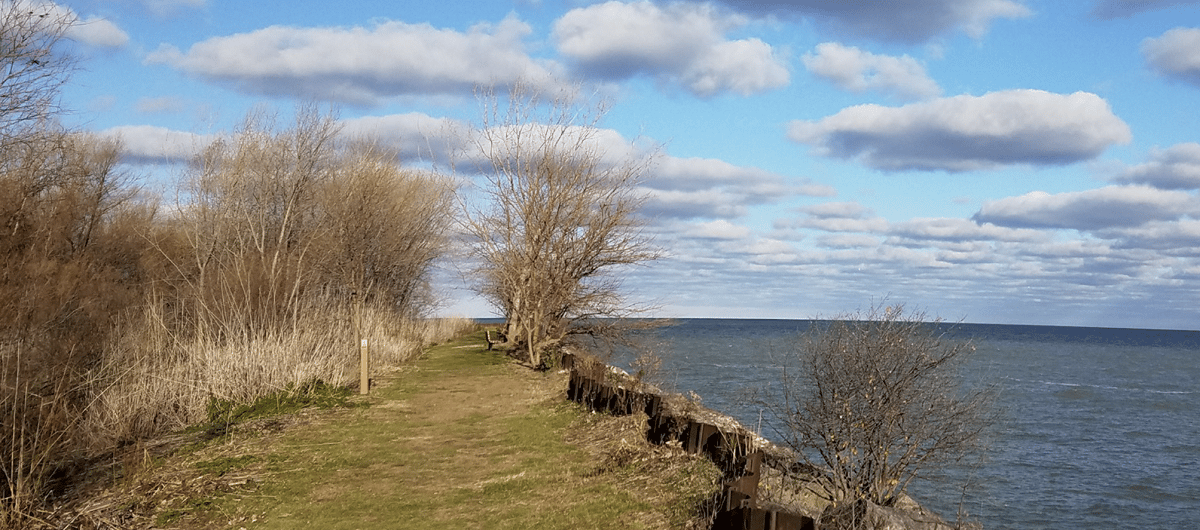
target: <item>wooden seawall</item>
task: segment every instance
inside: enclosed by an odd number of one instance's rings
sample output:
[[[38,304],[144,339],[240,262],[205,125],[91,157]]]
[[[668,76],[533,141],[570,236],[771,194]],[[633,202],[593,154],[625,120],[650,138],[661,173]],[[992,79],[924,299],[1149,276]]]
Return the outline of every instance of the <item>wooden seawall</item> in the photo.
[[[758,501],[764,454],[754,434],[739,426],[721,426],[699,420],[686,414],[668,411],[664,405],[666,396],[656,392],[636,389],[632,379],[589,356],[569,352],[562,355],[561,365],[571,373],[566,397],[595,411],[616,415],[627,415],[642,411],[648,416],[646,439],[652,443],[663,445],[677,445],[689,453],[706,455],[724,473],[723,496],[713,526],[713,530],[812,530],[815,526],[813,519],[803,515],[759,507]]]

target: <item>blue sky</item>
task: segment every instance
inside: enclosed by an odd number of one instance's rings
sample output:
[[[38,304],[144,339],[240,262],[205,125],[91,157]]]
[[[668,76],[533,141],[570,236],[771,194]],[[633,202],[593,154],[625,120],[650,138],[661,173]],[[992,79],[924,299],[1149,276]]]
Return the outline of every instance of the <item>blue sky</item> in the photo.
[[[82,66],[63,96],[73,125],[122,138],[135,169],[160,184],[210,135],[231,129],[257,104],[287,112],[299,101],[315,99],[336,103],[348,132],[372,131],[401,148],[407,165],[423,166],[438,158],[449,125],[479,119],[473,86],[525,80],[539,87],[574,82],[612,99],[603,138],[610,153],[628,152],[636,142],[658,142],[663,150],[643,184],[654,237],[665,258],[627,273],[625,286],[636,300],[660,304],[663,317],[814,318],[856,309],[885,297],[954,321],[1200,330],[1200,1],[907,0],[875,3],[813,0],[424,2],[362,1],[221,2],[214,0],[59,1],[83,21],[73,34]],[[444,274],[448,314],[491,315],[449,268]]]

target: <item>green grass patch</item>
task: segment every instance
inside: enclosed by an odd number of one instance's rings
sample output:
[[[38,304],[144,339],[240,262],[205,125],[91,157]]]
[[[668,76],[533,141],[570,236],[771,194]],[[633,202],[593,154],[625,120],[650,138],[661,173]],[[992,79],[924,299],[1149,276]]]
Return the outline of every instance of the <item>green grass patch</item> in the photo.
[[[619,472],[597,473],[598,457],[565,439],[592,415],[563,399],[564,375],[531,371],[513,364],[502,352],[486,351],[482,332],[429,349],[413,367],[392,374],[370,396],[372,407],[350,414],[328,416],[282,435],[261,457],[222,457],[195,464],[206,472],[229,473],[243,466],[260,465],[268,479],[236,503],[217,498],[209,509],[247,529],[329,528],[427,529],[432,528],[536,529],[682,528],[691,512],[684,506],[712,486],[697,477],[679,491],[674,481],[689,474],[709,480],[704,470],[686,463],[662,472],[626,466]],[[262,407],[220,409],[214,417],[243,421],[261,410],[289,410],[270,401]],[[180,506],[187,513],[206,509]],[[647,494],[646,484],[653,484],[653,494]]]
[[[296,412],[302,409],[312,407],[321,408],[352,407],[360,405],[349,400],[353,393],[349,388],[327,384],[320,380],[316,380],[300,384],[290,383],[283,389],[260,397],[250,403],[243,403],[210,397],[206,407],[209,424],[238,422],[257,418]]]
[[[206,406],[208,420],[188,428],[185,432],[205,432],[210,440],[225,436],[233,426],[253,419],[294,413],[306,408],[347,408],[367,406],[366,402],[351,400],[353,393],[350,388],[330,385],[318,379],[300,384],[290,383],[283,389],[259,397],[252,402],[242,402],[210,396]]]

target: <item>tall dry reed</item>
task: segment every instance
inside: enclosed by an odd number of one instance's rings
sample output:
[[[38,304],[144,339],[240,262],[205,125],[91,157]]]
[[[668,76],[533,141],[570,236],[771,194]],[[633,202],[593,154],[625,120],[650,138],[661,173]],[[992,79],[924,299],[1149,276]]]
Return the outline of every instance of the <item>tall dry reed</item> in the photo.
[[[18,528],[33,520],[72,463],[62,456],[74,454],[80,442],[76,436],[79,423],[78,406],[70,397],[79,392],[70,386],[74,379],[66,377],[48,377],[39,370],[22,369],[22,344],[0,347],[0,369],[6,376],[0,384],[0,434],[0,520],[0,528]]]
[[[87,429],[94,438],[115,443],[130,441],[186,426],[203,419],[209,398],[245,402],[288,388],[290,384],[319,380],[336,385],[351,385],[357,382],[359,360],[357,318],[361,314],[363,337],[369,341],[374,372],[411,362],[427,345],[447,340],[474,325],[468,319],[416,319],[400,317],[396,312],[367,306],[357,313],[347,304],[312,305],[299,312],[299,320],[287,328],[254,335],[227,335],[210,327],[206,333],[180,333],[170,327],[162,305],[147,304],[129,318],[122,332],[114,342],[95,378],[96,398],[87,412]]]

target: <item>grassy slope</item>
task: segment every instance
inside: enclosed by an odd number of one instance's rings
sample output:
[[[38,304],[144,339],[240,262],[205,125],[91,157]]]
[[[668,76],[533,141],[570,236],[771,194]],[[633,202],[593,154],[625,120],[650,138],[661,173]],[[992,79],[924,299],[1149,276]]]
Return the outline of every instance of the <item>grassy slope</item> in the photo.
[[[191,501],[188,506],[199,506],[171,523],[182,528],[326,528],[330,529],[479,528],[547,529],[614,528],[679,528],[692,525],[697,503],[716,490],[717,472],[707,461],[654,448],[639,440],[641,427],[636,418],[615,418],[587,413],[563,400],[565,375],[532,373],[495,352],[483,351],[481,335],[433,348],[413,366],[381,378],[367,408],[321,412],[302,425],[242,446],[261,481],[258,487]]]

